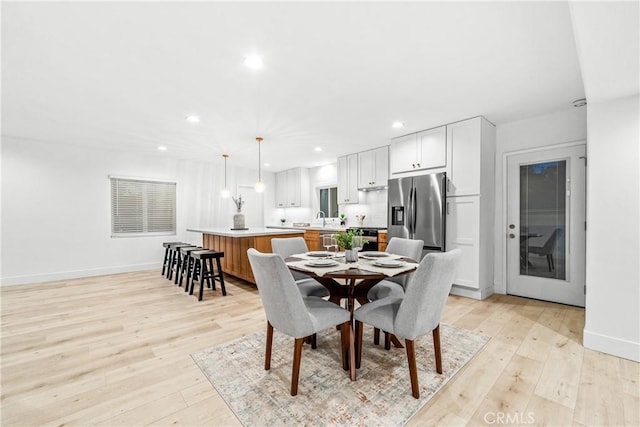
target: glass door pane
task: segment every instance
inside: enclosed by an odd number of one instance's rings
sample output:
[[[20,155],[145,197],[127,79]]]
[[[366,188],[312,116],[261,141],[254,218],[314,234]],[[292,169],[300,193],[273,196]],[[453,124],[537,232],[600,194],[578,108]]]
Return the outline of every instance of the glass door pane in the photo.
[[[566,160],[520,165],[520,275],[550,278],[561,280],[566,280],[566,255],[565,232],[567,228],[567,164]]]

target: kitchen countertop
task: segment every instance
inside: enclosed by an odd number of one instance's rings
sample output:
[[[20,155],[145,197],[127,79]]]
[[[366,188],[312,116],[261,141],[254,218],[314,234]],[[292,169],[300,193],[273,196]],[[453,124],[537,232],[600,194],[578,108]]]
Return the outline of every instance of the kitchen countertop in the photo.
[[[299,230],[303,230],[301,231],[307,230],[330,231],[346,231],[348,227],[333,227],[311,226],[306,226],[302,227],[296,226],[283,226],[276,225],[272,226],[267,226],[267,228],[272,229],[276,229]]]
[[[287,234],[296,235],[304,233],[304,229],[294,229],[290,227],[286,228],[280,228],[276,229],[268,227],[267,228],[257,227],[252,227],[247,230],[232,230],[229,228],[216,228],[200,229],[190,228],[186,231],[195,232],[199,232],[205,234],[216,235],[230,237],[253,237],[257,236],[280,235]]]
[[[309,226],[300,227],[294,226],[288,226],[270,225],[265,228],[271,229],[275,229],[298,230],[308,230],[327,231],[332,232],[341,231],[345,231],[351,227],[346,226],[336,227]],[[386,234],[387,230],[385,229],[381,230],[378,231]],[[363,228],[367,228],[366,226]]]

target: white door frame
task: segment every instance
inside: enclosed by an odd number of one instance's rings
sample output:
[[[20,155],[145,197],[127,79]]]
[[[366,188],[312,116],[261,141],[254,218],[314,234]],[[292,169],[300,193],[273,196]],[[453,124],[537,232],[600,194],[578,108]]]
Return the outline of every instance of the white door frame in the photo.
[[[495,225],[497,232],[495,234],[496,242],[499,246],[499,252],[497,259],[501,259],[500,280],[499,284],[494,278],[494,289],[496,293],[507,294],[508,267],[507,258],[507,246],[506,231],[508,228],[508,190],[507,186],[508,182],[508,159],[510,156],[548,150],[552,149],[573,147],[579,145],[587,145],[587,140],[579,140],[564,143],[547,145],[533,148],[504,152],[502,155],[502,175],[501,196],[502,194],[500,217]],[[496,269],[496,277],[499,271]],[[586,184],[588,189],[588,181]]]

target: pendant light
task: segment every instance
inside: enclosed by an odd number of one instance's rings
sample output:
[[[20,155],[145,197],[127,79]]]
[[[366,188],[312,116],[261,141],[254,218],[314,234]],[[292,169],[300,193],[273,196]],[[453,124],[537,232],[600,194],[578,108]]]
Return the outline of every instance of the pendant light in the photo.
[[[258,180],[254,187],[255,191],[259,193],[260,193],[264,192],[265,188],[265,184],[261,181],[261,143],[264,139],[261,137],[256,137],[256,141],[258,142],[259,154],[258,175]]]
[[[230,191],[228,190],[227,183],[227,158],[230,156],[227,154],[221,154],[224,159],[224,187],[222,191],[221,192],[221,197],[224,198],[229,198],[230,196]]]

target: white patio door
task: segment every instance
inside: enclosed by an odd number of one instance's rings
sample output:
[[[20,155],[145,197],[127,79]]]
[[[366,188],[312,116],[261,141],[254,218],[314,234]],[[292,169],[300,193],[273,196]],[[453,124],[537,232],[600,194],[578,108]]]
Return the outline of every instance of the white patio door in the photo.
[[[507,159],[507,294],[527,297],[584,307],[585,303],[585,240],[586,234],[585,199],[586,195],[585,178],[586,173],[585,144],[510,155]]]

